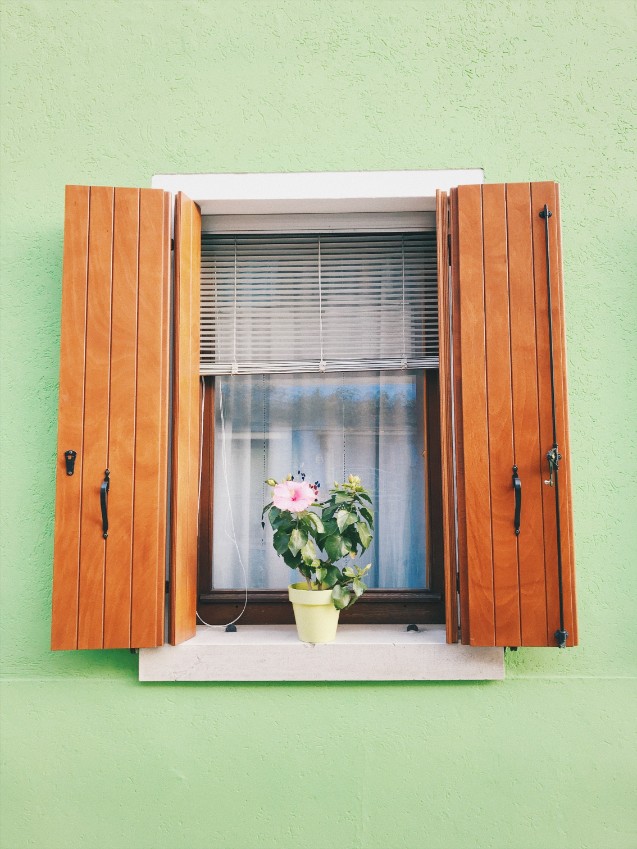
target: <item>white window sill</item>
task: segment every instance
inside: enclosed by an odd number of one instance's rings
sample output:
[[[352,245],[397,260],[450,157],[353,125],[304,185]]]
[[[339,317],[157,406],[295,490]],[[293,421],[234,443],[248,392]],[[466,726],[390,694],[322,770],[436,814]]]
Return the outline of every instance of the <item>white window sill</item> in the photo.
[[[446,644],[444,625],[421,626],[418,632],[407,632],[404,625],[340,625],[335,642],[329,644],[311,645],[298,641],[295,626],[280,625],[240,626],[235,634],[199,626],[195,637],[179,645],[139,649],[139,681],[392,681],[423,680],[500,680],[504,678],[504,653],[502,648],[480,648]]]

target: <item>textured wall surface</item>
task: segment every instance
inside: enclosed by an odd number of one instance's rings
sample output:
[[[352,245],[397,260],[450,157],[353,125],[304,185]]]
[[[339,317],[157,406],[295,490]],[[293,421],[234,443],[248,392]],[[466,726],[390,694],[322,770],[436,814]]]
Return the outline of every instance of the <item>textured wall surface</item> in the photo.
[[[635,849],[637,837],[633,800],[637,550],[634,513],[635,455],[636,204],[633,57],[637,35],[633,2],[469,0],[325,0],[207,0],[2,0],[1,150],[2,366],[2,785],[0,843],[3,849],[289,849],[391,849],[421,846],[438,849]],[[562,191],[572,443],[581,646],[569,651],[521,650],[507,658],[507,680],[498,684],[322,685],[139,685],[135,657],[123,652],[50,653],[49,642],[63,203],[64,183],[148,186],[154,172],[406,169],[484,167],[487,181],[557,179]]]

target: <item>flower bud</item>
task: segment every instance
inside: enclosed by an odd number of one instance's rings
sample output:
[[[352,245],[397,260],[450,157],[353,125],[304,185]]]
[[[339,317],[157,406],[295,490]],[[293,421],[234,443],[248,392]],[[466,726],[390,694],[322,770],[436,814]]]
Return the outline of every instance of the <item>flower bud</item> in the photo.
[[[277,485],[277,483],[274,479],[270,478],[265,481],[267,485],[273,487]]]

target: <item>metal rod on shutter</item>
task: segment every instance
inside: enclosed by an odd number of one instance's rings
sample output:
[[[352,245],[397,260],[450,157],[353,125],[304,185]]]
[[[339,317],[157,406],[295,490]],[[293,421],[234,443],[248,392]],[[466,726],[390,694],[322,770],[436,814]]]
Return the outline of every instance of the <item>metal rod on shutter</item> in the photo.
[[[538,215],[545,221],[548,305],[549,343],[551,390],[553,437],[553,445],[546,455],[549,468],[549,479],[544,482],[555,489],[557,553],[559,605],[560,628],[554,632],[554,636],[558,647],[563,648],[568,638],[568,633],[564,627],[564,607],[561,530],[559,500],[559,462],[562,458],[558,448],[556,414],[553,339],[552,302],[550,262],[550,245],[549,218],[553,215],[546,204]]]

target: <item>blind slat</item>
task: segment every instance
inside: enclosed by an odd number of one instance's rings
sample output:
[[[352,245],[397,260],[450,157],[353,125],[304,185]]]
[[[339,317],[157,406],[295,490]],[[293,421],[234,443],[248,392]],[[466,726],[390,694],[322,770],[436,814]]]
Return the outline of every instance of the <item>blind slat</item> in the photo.
[[[201,374],[374,370],[409,368],[435,368],[438,364],[437,271],[434,231],[397,233],[255,234],[233,236],[206,234],[202,235],[201,292]]]

